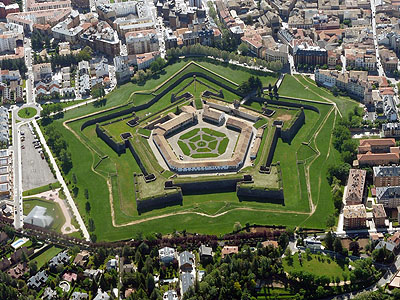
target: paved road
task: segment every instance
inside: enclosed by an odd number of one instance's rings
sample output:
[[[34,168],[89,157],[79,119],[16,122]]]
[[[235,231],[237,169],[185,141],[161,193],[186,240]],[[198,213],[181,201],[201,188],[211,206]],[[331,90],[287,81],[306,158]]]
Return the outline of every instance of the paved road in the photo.
[[[28,69],[26,83],[26,90],[25,88],[26,94],[26,100],[27,104],[35,103],[34,86],[34,79],[32,69],[32,56],[31,41],[29,38],[25,38],[24,41],[24,53],[25,63]]]
[[[20,126],[24,125],[24,122],[16,123],[16,117],[18,109],[19,108],[15,107],[12,112],[12,128],[13,150],[13,161],[14,183],[14,218],[14,227],[18,229],[23,228],[23,215],[22,192],[22,168],[21,159],[20,136]]]
[[[57,179],[60,183],[62,187],[66,197],[68,203],[72,210],[72,211],[76,218],[84,237],[88,241],[90,241],[90,236],[85,224],[79,212],[71,195],[62,175],[50,150],[42,133],[40,128],[35,119],[32,124],[36,129],[40,140],[43,146],[45,151],[48,153],[50,161],[55,171]]]
[[[385,73],[382,66],[380,59],[378,48],[378,43],[376,31],[376,14],[375,16],[376,11],[375,0],[371,0],[370,3],[371,3],[372,19],[372,24],[373,34],[374,44],[376,52],[377,65],[379,76],[385,76]]]

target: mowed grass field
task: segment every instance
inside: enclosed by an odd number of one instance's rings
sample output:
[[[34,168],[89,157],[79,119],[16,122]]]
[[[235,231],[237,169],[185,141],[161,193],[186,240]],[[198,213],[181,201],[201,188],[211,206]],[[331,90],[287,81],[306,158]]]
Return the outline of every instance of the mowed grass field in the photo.
[[[329,90],[322,87],[318,87],[316,83],[310,78],[306,76],[300,75],[286,75],[278,91],[280,96],[284,96],[311,100],[325,102],[329,103],[330,102],[336,104],[340,112],[345,115],[355,107],[359,106],[359,103],[349,97],[339,96],[334,96]]]
[[[66,113],[63,118],[53,122],[68,143],[73,162],[73,169],[65,176],[67,181],[72,181],[72,173],[76,175],[79,188],[78,195],[75,200],[85,221],[92,217],[95,224],[95,233],[98,239],[107,241],[133,238],[139,233],[169,233],[174,230],[186,230],[190,232],[204,233],[221,235],[232,231],[235,222],[255,224],[296,226],[300,225],[319,228],[324,228],[326,215],[334,211],[329,188],[326,193],[320,191],[326,188],[326,176],[321,166],[334,161],[338,156],[329,143],[335,117],[332,105],[316,104],[320,110],[320,114],[306,109],[306,122],[290,144],[286,144],[279,140],[273,161],[280,161],[282,169],[285,194],[285,204],[270,202],[265,203],[250,201],[241,201],[234,192],[210,193],[183,196],[183,206],[173,206],[144,213],[139,216],[137,212],[133,186],[133,173],[141,173],[140,168],[130,153],[118,155],[95,134],[95,126],[89,126],[81,132],[80,128],[85,119],[68,123],[71,131],[63,126],[63,122],[78,116],[108,108],[112,103],[116,105],[124,103],[131,97],[133,91],[152,89],[159,85],[172,74],[184,66],[188,62],[179,62],[166,68],[166,73],[142,86],[134,85],[129,83],[119,88],[109,96],[105,106],[95,109],[92,104]],[[306,196],[307,182],[303,176],[301,181],[298,177],[306,173],[307,166],[309,166],[309,172],[318,177],[312,188],[313,201],[317,206],[315,215],[309,217],[309,200]],[[238,71],[218,65],[213,66],[212,71],[217,71],[230,80],[245,78],[242,70]],[[306,140],[321,152],[317,162],[312,160],[316,154],[312,152],[303,152],[301,143]],[[162,104],[158,102],[147,110],[153,114],[169,104],[167,100]],[[294,153],[301,152],[302,158],[307,164],[299,171]],[[85,210],[85,198],[83,192],[86,188],[89,192],[89,200],[91,208],[89,215]],[[297,112],[278,108],[276,116],[291,115]],[[111,216],[111,205],[114,210],[116,227],[113,226]],[[227,211],[227,213],[213,217],[202,216],[195,213],[204,213],[214,216]],[[154,184],[163,184],[163,178],[157,178]],[[107,179],[112,188],[111,204]],[[245,71],[247,78],[252,74]],[[315,139],[315,132],[321,129]],[[101,157],[107,157],[98,164]],[[122,129],[117,127],[115,133]],[[267,77],[272,81],[275,77]],[[163,218],[148,219],[161,216]],[[268,134],[273,132],[269,129]]]
[[[310,255],[310,259],[307,259],[306,254],[302,253],[301,265],[297,254],[293,254],[293,264],[289,266],[287,259],[282,260],[285,272],[296,271],[302,271],[311,273],[317,276],[327,276],[330,278],[334,278],[339,277],[341,281],[344,279],[343,274],[346,274],[346,278],[349,278],[350,272],[348,266],[343,262],[339,261],[339,263],[334,260],[328,256],[316,255]]]

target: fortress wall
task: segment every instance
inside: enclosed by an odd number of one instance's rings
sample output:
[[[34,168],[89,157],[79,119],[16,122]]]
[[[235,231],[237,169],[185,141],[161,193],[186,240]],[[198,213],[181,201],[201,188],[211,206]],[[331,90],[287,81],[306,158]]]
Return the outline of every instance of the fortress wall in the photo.
[[[111,136],[109,136],[105,130],[101,128],[102,127],[98,124],[96,124],[96,133],[98,137],[99,137],[109,145],[116,153],[121,154],[126,152],[125,148],[125,144],[122,142],[119,143],[114,140]]]

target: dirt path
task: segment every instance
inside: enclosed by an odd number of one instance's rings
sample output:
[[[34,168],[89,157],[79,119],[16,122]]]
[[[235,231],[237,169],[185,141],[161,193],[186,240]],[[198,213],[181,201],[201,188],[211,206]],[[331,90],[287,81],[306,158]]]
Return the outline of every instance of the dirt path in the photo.
[[[64,200],[59,197],[59,194],[60,188],[57,189],[53,191],[49,191],[30,196],[28,197],[30,198],[34,197],[56,202],[60,207],[65,218],[65,222],[61,228],[62,235],[63,234],[69,234],[78,231],[72,223],[72,219],[67,206],[64,201]]]
[[[343,117],[339,109],[338,108],[336,103],[330,99],[323,96],[319,94],[312,90],[298,79],[296,76],[293,76],[298,83],[302,85],[305,89],[314,94],[318,96],[332,104],[338,112],[341,117]],[[311,81],[310,84],[312,84]]]
[[[274,210],[268,210],[248,208],[234,208],[218,214],[212,215],[207,214],[198,212],[190,211],[189,210],[185,211],[175,212],[161,215],[145,218],[122,224],[115,224],[114,219],[113,220],[113,226],[116,227],[121,227],[134,225],[150,221],[164,218],[172,216],[190,214],[194,214],[205,217],[212,218],[216,218],[224,215],[230,212],[238,210],[245,211],[270,212],[268,213],[285,213],[306,215],[310,214],[305,212]]]
[[[319,196],[315,205],[313,201],[312,196],[310,178],[310,173],[309,171],[311,166],[315,161],[321,154],[321,153],[318,148],[316,141],[317,136],[325,125],[332,112],[335,111],[335,116],[334,125],[336,121],[336,115],[337,108],[333,107],[332,108],[326,116],[318,129],[313,136],[310,141],[313,140],[315,144],[315,149],[317,152],[317,154],[306,167],[306,177],[307,189],[309,197],[309,202],[311,210],[310,209],[310,214],[301,224],[305,222],[314,214],[319,202]],[[321,179],[321,175],[319,178],[318,187],[318,191],[320,191]],[[326,158],[327,160],[330,154],[330,148],[329,146]],[[330,140],[330,144],[328,145],[331,145],[332,139],[332,135],[331,133]]]

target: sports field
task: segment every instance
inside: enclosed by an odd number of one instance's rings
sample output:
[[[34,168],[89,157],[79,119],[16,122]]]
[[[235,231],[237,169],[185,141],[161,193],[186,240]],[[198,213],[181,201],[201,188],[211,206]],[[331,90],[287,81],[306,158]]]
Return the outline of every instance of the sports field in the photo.
[[[181,61],[167,67],[164,73],[140,86],[129,83],[112,92],[103,107],[96,107],[89,105],[66,112],[63,118],[52,122],[68,143],[74,167],[68,174],[64,174],[67,182],[72,180],[72,173],[76,176],[79,188],[75,201],[85,221],[93,219],[98,240],[117,240],[135,237],[139,232],[147,234],[159,232],[166,233],[176,230],[220,235],[232,231],[235,222],[255,224],[297,226],[317,228],[324,228],[326,216],[334,212],[328,183],[326,179],[326,168],[340,158],[329,142],[333,126],[339,116],[332,103],[314,103],[320,113],[305,109],[306,121],[290,144],[283,143],[279,138],[273,161],[280,163],[285,199],[284,204],[280,201],[258,202],[239,199],[235,192],[221,192],[211,191],[190,195],[184,195],[182,204],[154,210],[138,215],[133,184],[133,173],[142,173],[139,166],[130,152],[119,155],[97,136],[94,124],[81,131],[81,126],[88,118],[72,121],[77,117],[133,101],[133,105],[139,105],[151,100],[153,96],[166,87],[164,81],[170,78],[178,79],[177,73],[188,61]],[[149,171],[157,174],[157,179],[145,187],[154,194],[163,190],[164,183],[173,173],[160,167],[156,161],[142,130],[140,134],[126,124],[127,120],[104,126],[109,133],[117,138],[121,132],[131,131],[134,135],[134,144]],[[201,66],[215,73],[214,77],[232,87],[237,86],[252,74],[245,71],[232,69],[222,65],[214,65],[207,62],[198,62]],[[136,114],[150,122],[153,116],[175,111],[177,106],[186,105],[185,101],[170,105],[171,94],[177,91],[177,87],[168,93],[152,106]],[[272,168],[271,176],[263,176],[256,167],[243,170],[253,175],[255,179],[264,181],[273,186],[278,186],[276,169]],[[261,124],[272,124],[273,120],[281,118],[289,120],[296,114],[297,110],[289,110],[284,107],[274,107],[275,113],[272,118],[266,118]],[[271,126],[266,128],[262,141],[262,149],[268,149],[272,139],[273,131]],[[196,97],[194,90],[194,83],[189,83],[189,78],[178,86],[185,87]],[[265,161],[268,151],[264,150],[254,162],[257,167]],[[86,199],[83,192],[86,188],[89,192],[91,208],[89,214],[85,209]],[[276,81],[276,77],[264,76],[261,80],[265,86]],[[223,91],[226,100],[238,98],[235,94]],[[200,78],[203,83],[219,90],[219,86]],[[259,103],[252,103],[250,109],[261,110]],[[196,82],[196,91],[205,84]],[[351,105],[342,104],[344,111]],[[315,93],[319,93],[319,88],[315,87]],[[226,79],[221,80],[219,73]],[[308,100],[313,96],[303,98]],[[322,95],[327,91],[321,90]]]

